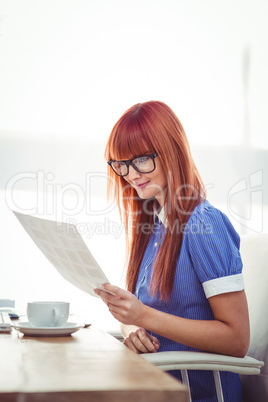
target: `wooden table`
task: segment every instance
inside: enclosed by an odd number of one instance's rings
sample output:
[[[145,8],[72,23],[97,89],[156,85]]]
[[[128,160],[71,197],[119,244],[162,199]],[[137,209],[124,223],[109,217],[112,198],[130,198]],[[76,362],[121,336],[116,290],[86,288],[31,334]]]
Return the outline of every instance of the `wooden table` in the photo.
[[[110,335],[92,326],[65,337],[27,337],[13,329],[11,334],[0,334],[0,402],[7,402],[72,402],[139,402],[184,402],[188,400],[188,394],[186,389],[181,383],[152,365],[128,349],[120,342]]]

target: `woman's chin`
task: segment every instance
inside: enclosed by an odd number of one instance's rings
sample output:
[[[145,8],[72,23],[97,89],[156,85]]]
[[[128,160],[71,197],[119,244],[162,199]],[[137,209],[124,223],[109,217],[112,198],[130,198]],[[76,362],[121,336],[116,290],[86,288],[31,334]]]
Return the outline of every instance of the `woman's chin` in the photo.
[[[137,192],[138,196],[142,199],[149,199],[154,197],[155,196],[151,193],[153,192],[147,191],[137,190]]]

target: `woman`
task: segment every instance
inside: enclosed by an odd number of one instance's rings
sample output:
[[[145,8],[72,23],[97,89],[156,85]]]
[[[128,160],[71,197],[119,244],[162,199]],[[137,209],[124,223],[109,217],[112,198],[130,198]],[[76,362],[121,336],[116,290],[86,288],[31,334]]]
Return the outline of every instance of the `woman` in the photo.
[[[109,166],[110,183],[114,183],[114,192],[125,227],[128,243],[129,258],[126,278],[127,291],[106,283],[103,288],[115,295],[96,289],[97,294],[104,300],[113,316],[121,322],[125,345],[137,353],[144,353],[171,350],[199,350],[242,357],[246,354],[249,344],[249,320],[242,274],[242,263],[239,251],[240,239],[227,217],[205,200],[205,189],[191,155],[186,135],[178,118],[168,106],[161,102],[152,101],[135,105],[125,112],[113,128],[106,147],[106,156]],[[193,401],[215,401],[216,397],[212,372],[189,371],[189,378]],[[241,401],[240,377],[232,373],[221,373],[225,401]],[[180,378],[179,372],[172,372],[176,377]]]

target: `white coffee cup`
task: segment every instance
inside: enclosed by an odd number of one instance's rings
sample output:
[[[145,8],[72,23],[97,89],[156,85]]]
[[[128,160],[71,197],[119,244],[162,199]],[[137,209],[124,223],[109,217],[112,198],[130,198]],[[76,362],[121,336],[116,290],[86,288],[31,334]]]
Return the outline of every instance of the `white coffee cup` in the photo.
[[[27,303],[27,316],[29,321],[32,326],[37,327],[60,327],[64,325],[68,319],[69,315],[69,302],[49,301],[35,301]]]

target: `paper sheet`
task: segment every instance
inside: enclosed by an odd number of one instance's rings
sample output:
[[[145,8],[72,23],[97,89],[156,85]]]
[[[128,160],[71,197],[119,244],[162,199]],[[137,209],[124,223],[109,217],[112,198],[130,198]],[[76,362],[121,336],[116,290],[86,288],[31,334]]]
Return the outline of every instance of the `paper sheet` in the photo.
[[[78,288],[92,296],[99,297],[94,293],[94,289],[99,288],[105,283],[109,283],[107,278],[92,255],[79,233],[75,225],[43,219],[23,214],[13,211],[15,215],[34,242],[47,258],[64,278]]]

